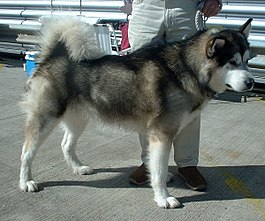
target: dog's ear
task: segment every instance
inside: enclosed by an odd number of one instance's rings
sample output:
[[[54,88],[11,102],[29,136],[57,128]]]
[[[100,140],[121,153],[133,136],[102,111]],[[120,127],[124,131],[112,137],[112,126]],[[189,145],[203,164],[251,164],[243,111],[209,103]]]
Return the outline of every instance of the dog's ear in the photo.
[[[208,58],[212,58],[214,56],[215,52],[223,48],[225,44],[225,39],[221,38],[214,38],[210,40],[207,45],[206,51]]]
[[[246,36],[247,37],[248,37],[251,29],[251,23],[253,19],[251,18],[249,18],[246,22],[246,23],[242,25],[239,29],[239,32]]]

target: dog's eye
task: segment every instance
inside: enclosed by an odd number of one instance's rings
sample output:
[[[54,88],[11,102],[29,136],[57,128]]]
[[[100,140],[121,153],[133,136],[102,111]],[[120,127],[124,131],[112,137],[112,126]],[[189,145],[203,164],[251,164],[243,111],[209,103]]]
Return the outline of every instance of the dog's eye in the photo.
[[[237,64],[235,60],[231,60],[229,63],[234,66],[237,66]]]

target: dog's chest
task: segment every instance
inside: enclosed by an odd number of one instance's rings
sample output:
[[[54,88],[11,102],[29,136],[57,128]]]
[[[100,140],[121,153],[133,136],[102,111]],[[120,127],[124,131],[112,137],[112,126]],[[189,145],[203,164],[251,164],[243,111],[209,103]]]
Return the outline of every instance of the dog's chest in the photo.
[[[207,101],[204,102],[195,110],[191,112],[186,111],[184,112],[183,113],[181,117],[179,126],[178,133],[183,129],[196,118],[200,115],[201,111],[206,105],[209,102]]]

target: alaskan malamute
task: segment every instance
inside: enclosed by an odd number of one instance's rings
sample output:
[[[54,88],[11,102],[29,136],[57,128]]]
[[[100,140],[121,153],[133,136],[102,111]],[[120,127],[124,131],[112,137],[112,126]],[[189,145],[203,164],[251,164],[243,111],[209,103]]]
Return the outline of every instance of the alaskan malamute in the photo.
[[[56,125],[61,124],[65,132],[62,143],[62,149],[66,160],[76,174],[92,174],[92,169],[88,166],[83,165],[78,159],[75,152],[76,143],[89,121],[96,119],[106,123],[110,123],[132,129],[148,137],[150,157],[149,168],[151,185],[154,191],[154,198],[159,207],[172,208],[180,206],[178,200],[169,194],[166,185],[169,154],[173,137],[194,118],[199,115],[202,109],[216,93],[222,92],[228,88],[240,92],[252,89],[254,82],[253,78],[248,69],[247,63],[250,58],[249,44],[247,40],[250,28],[251,18],[238,31],[232,30],[210,30],[201,32],[183,41],[161,46],[148,46],[124,56],[108,55],[102,55],[97,46],[92,28],[76,18],[68,17],[61,19],[54,19],[44,25],[43,44],[41,51],[40,62],[28,84],[28,90],[22,103],[27,114],[27,118],[25,126],[25,139],[21,156],[20,189],[29,192],[37,191],[38,187],[31,174],[31,164],[38,149]]]

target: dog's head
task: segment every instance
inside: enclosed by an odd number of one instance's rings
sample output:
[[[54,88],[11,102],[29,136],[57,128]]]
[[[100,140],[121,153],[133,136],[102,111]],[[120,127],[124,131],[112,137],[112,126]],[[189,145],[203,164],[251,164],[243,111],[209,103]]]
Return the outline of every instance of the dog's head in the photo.
[[[254,79],[249,71],[248,66],[248,60],[250,59],[250,55],[249,44],[247,40],[251,27],[251,23],[252,19],[249,19],[245,24],[240,27],[239,31],[229,30],[225,30],[218,32],[214,32],[209,35],[209,39],[206,48],[206,52],[208,59],[217,69],[212,71],[210,79],[208,83],[211,89],[216,92],[222,92],[227,89],[231,89],[235,91],[240,92],[247,91],[252,89],[254,85]]]

